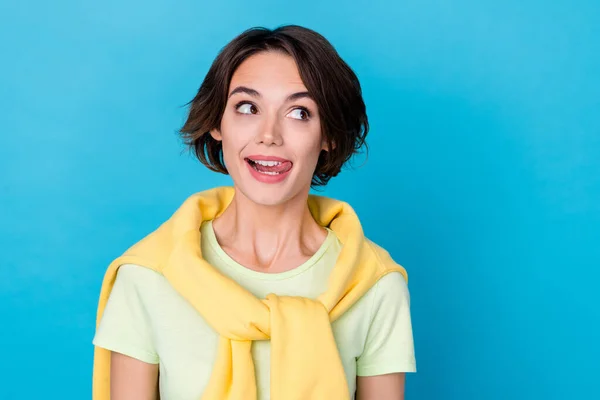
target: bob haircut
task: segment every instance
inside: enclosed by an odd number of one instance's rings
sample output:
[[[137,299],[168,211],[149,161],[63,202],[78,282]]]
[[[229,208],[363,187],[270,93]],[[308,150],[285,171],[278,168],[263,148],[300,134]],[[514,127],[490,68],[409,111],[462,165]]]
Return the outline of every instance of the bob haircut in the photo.
[[[272,30],[261,27],[255,27],[247,30],[236,37],[219,52],[193,100],[186,104],[190,106],[186,122],[179,132],[184,142],[200,161],[210,169],[224,174],[228,173],[223,161],[222,142],[214,139],[208,132],[213,129],[220,129],[221,121],[227,101],[230,82],[235,71],[244,60],[257,53],[268,51],[277,51],[293,57],[297,65],[300,76],[309,93],[316,103],[319,111],[322,132],[330,150],[321,152],[313,176],[311,186],[323,186],[341,171],[343,165],[364,145],[369,128],[366,110],[359,81],[352,69],[343,61],[334,48],[322,35],[310,29],[296,25],[285,25]]]

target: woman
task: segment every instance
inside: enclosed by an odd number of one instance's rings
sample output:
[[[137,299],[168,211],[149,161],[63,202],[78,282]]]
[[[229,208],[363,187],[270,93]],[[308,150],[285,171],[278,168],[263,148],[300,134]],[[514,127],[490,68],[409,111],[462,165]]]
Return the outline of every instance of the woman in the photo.
[[[190,196],[166,222],[111,263],[103,283],[98,310],[98,326],[95,338],[94,391],[95,400],[176,399],[280,399],[404,399],[404,373],[416,371],[405,270],[391,259],[387,252],[364,237],[358,218],[347,203],[308,194],[311,186],[325,185],[363,144],[369,128],[358,78],[324,37],[311,30],[297,26],[285,26],[272,30],[257,28],[244,32],[227,45],[216,58],[191,105],[188,119],[180,132],[205,166],[232,177],[234,187],[213,189]]]

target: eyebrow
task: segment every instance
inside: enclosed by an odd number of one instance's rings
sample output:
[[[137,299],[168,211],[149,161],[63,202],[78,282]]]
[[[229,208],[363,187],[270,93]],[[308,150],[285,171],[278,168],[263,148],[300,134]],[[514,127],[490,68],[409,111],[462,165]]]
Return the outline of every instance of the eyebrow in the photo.
[[[239,86],[232,90],[228,97],[230,97],[238,93],[244,93],[249,95],[253,97],[260,98],[261,96],[259,92],[254,89],[244,86]],[[297,100],[303,98],[308,98],[314,101],[313,97],[312,97],[308,91],[304,91],[302,92],[298,92],[291,94],[286,98],[286,102]]]

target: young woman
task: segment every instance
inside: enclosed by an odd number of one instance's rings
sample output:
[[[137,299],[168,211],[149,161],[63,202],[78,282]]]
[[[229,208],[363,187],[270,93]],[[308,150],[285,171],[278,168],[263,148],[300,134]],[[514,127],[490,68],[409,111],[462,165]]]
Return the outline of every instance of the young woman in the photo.
[[[111,263],[104,279],[98,309],[93,388],[95,400],[149,399],[206,400],[241,399],[308,400],[358,399],[395,400],[404,399],[404,373],[415,371],[415,363],[406,272],[388,253],[365,237],[358,218],[347,203],[309,193],[311,186],[325,185],[363,144],[369,129],[358,78],[324,37],[309,29],[290,25],[271,30],[257,27],[244,32],[223,48],[211,67],[191,105],[188,119],[181,130],[185,141],[208,168],[232,176],[233,186],[212,189],[189,196],[167,221]]]

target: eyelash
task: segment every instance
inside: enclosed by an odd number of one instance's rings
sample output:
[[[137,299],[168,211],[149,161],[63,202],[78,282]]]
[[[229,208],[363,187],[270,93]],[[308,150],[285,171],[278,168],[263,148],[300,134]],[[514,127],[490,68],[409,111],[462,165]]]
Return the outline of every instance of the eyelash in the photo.
[[[312,117],[311,113],[306,107],[302,106],[297,106],[292,110],[294,110],[298,109],[303,111],[306,113],[307,117],[306,119],[300,119],[300,121],[307,121]],[[245,104],[249,104],[255,107],[257,106],[253,103],[248,101],[240,101],[234,105],[234,109],[237,113],[237,111],[240,106]],[[239,113],[243,115],[249,115],[244,113]]]

